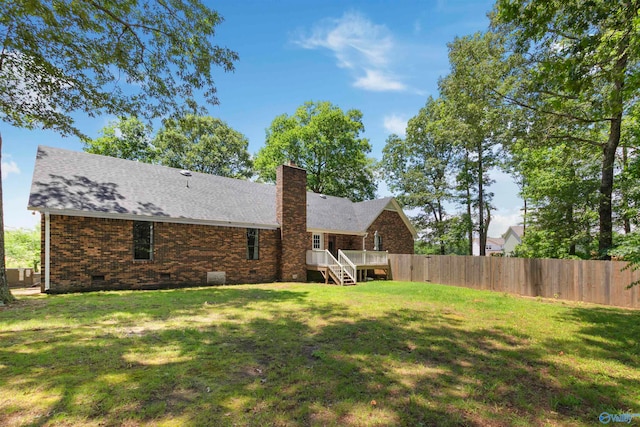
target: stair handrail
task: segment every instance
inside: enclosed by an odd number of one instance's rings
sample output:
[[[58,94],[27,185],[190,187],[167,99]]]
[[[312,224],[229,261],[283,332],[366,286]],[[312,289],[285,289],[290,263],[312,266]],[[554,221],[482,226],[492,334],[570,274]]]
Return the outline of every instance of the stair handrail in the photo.
[[[341,267],[344,273],[352,279],[354,283],[357,283],[356,276],[357,268],[355,264],[346,256],[342,250],[338,250],[338,263]],[[344,263],[342,262],[344,259]]]
[[[326,263],[325,264],[334,275],[337,280],[338,280],[340,285],[344,285],[344,268],[342,264],[336,259],[330,251],[324,250],[324,254]]]
[[[334,261],[334,263],[340,265],[340,263],[333,255],[329,250],[324,250],[325,254],[325,255],[327,258],[326,262],[328,266],[331,263],[328,261]]]

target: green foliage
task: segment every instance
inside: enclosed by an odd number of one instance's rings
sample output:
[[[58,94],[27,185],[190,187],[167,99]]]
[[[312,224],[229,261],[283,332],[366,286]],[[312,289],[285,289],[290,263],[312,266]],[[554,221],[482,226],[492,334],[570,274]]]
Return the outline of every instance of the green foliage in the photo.
[[[198,0],[130,0],[101,2],[97,1],[36,1],[19,0],[0,2],[0,32],[3,36],[0,74],[3,85],[0,97],[0,119],[18,127],[52,129],[62,134],[82,135],[70,113],[82,112],[92,117],[104,114],[122,115],[127,114],[153,118],[196,106],[195,91],[200,89],[208,103],[218,103],[214,81],[214,66],[220,66],[226,71],[232,71],[238,55],[231,50],[214,45],[211,39],[223,18]]]
[[[101,137],[91,140],[83,140],[84,151],[90,153],[143,162],[148,163],[153,163],[158,155],[157,151],[151,143],[150,127],[134,117],[121,117],[101,130]]]
[[[518,249],[519,256],[563,258],[575,256],[590,257],[589,250],[594,240],[593,231],[597,227],[598,217],[597,208],[598,204],[599,170],[598,153],[590,146],[581,146],[577,147],[562,143],[555,146],[538,146],[530,139],[515,141],[510,148],[512,154],[511,163],[521,178],[521,196],[528,201],[525,221],[529,225],[523,248]]]
[[[636,104],[630,109],[624,119],[623,126],[623,131],[621,137],[621,149],[618,154],[616,161],[616,165],[620,171],[616,176],[614,191],[614,210],[617,214],[617,225],[626,233],[630,233],[632,228],[640,226],[640,187],[637,182],[640,182],[640,156],[638,152],[640,145],[640,105]]]
[[[640,3],[636,1],[580,0],[498,0],[493,18],[493,26],[511,41],[515,52],[526,53],[528,61],[513,92],[501,92],[512,102],[534,112],[534,118],[542,124],[533,126],[544,130],[544,139],[549,146],[568,141],[575,146],[589,144],[598,148],[600,155],[599,198],[598,202],[599,252],[604,257],[612,245],[614,200],[612,195],[616,180],[615,157],[624,132],[625,116],[633,109],[640,86],[640,22],[639,18]]]
[[[629,268],[635,271],[640,269],[640,232],[639,231],[620,236],[620,240],[615,247],[610,251],[610,255],[617,257],[621,260],[630,262],[625,268]],[[630,288],[634,286],[640,285],[640,280],[637,280],[628,285],[627,288]]]
[[[567,237],[563,230],[558,228],[550,229],[541,229],[534,226],[528,226],[527,230],[522,242],[515,248],[512,256],[526,258],[547,258],[570,259],[589,259],[593,258],[593,254],[597,252],[597,245],[594,238],[577,241],[571,237]]]
[[[37,271],[40,263],[40,251],[41,241],[40,226],[33,229],[26,229],[6,230],[4,231],[6,264],[7,268],[31,267]]]
[[[413,246],[416,254],[433,255],[437,254],[440,255],[469,255],[469,249],[470,245],[467,234],[467,222],[464,214],[448,217],[444,225],[444,232],[441,240],[435,241],[428,232],[423,232]]]
[[[284,114],[275,118],[267,130],[265,146],[259,151],[255,159],[255,167],[263,181],[275,182],[275,172],[278,165],[289,161],[307,170],[308,189],[317,193],[349,198],[355,202],[374,198],[376,189],[373,173],[373,160],[366,156],[372,149],[367,139],[359,137],[364,130],[361,111],[355,110],[343,111],[329,102],[307,102],[296,110],[295,114],[291,116]]]
[[[423,238],[432,245],[438,245],[441,254],[447,253],[446,243],[449,219],[445,210],[444,204],[452,199],[452,182],[447,178],[453,170],[459,149],[452,142],[453,136],[449,131],[453,120],[448,116],[444,102],[440,99],[429,98],[425,106],[408,122],[406,139],[404,140],[396,135],[390,135],[383,150],[383,155],[380,165],[385,180],[400,202],[409,209],[418,208],[420,212],[414,219],[423,231]]]
[[[491,216],[493,194],[487,189],[493,182],[488,175],[491,169],[501,166],[502,146],[507,140],[505,136],[510,125],[511,112],[498,94],[502,88],[511,85],[511,69],[516,65],[513,57],[510,62],[504,60],[505,52],[504,40],[498,34],[487,32],[454,39],[449,45],[449,59],[451,66],[451,73],[440,81],[440,90],[452,118],[450,128],[454,131],[452,143],[458,144],[461,154],[456,176],[462,202],[466,205],[469,237],[475,230],[479,234],[480,244],[480,254],[484,255],[486,238]]]
[[[73,114],[82,112],[92,118],[101,115],[135,115],[150,119],[185,111],[198,111],[196,96],[200,91],[207,102],[213,104],[218,102],[213,76],[214,66],[220,66],[226,71],[232,71],[238,55],[231,50],[214,45],[211,40],[223,18],[197,0],[140,0],[102,1],[48,0],[42,1],[16,0],[0,2],[0,120],[17,127],[51,129],[63,135],[75,135],[83,139],[87,138],[76,125]],[[0,303],[14,300],[7,287],[4,263],[4,245],[0,240]],[[0,183],[0,231],[3,227],[2,189]]]
[[[163,121],[163,126],[154,138],[153,143],[157,151],[157,161],[166,166],[222,176],[236,178],[248,178],[252,176],[252,163],[248,150],[248,141],[246,137],[219,119],[206,116],[198,116],[190,114],[176,119],[172,118]]]

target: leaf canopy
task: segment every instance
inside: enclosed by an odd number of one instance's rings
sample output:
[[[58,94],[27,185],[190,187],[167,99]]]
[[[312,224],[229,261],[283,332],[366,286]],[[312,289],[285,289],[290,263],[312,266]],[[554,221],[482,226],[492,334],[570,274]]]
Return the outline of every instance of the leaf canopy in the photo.
[[[107,114],[116,115],[133,115],[150,119],[197,108],[196,95],[201,93],[207,103],[218,103],[214,81],[214,67],[218,66],[227,71],[232,71],[238,56],[234,51],[212,44],[215,29],[222,21],[222,17],[198,0],[36,0],[9,0],[0,3],[0,119],[18,127],[51,129],[62,134],[85,137],[75,124],[72,113],[81,112],[91,117]]]
[[[346,112],[329,102],[307,102],[291,116],[284,114],[275,118],[267,131],[265,146],[258,152],[255,162],[256,169],[264,181],[274,182],[276,166],[290,161],[307,170],[308,190],[329,195],[349,198],[355,202],[374,198],[376,189],[373,173],[373,160],[366,156],[372,149],[368,139],[359,137],[364,128],[360,110],[350,110]]]

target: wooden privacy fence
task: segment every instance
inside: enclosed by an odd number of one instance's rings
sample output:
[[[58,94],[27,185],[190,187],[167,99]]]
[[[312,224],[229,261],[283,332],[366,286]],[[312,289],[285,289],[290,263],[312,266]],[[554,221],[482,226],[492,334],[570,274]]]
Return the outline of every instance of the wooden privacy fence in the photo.
[[[596,303],[614,306],[640,308],[640,303],[638,286],[626,290],[627,285],[640,278],[640,271],[622,270],[626,263],[618,261],[539,259],[500,257],[462,256],[433,256],[388,254],[393,280],[426,282],[511,293],[528,296],[535,296]]]

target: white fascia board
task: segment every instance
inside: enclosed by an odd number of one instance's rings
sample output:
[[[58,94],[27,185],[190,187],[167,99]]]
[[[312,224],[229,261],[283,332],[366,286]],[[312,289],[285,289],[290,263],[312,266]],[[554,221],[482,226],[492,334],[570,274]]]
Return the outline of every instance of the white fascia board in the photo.
[[[37,211],[41,213],[48,213],[54,215],[84,217],[108,219],[114,219],[138,221],[161,222],[197,225],[203,225],[238,228],[251,228],[271,230],[275,230],[280,228],[280,224],[261,224],[226,221],[220,221],[204,220],[188,218],[179,218],[159,216],[145,216],[130,214],[119,214],[100,212],[81,211],[58,209],[47,209],[28,207],[29,210]]]
[[[395,198],[394,198],[390,201],[390,205],[393,205],[394,208],[400,216],[403,221],[409,230],[415,240],[417,238],[418,234],[416,229],[408,218],[404,212],[404,211]]]
[[[320,233],[332,234],[343,235],[350,235],[363,236],[367,233],[364,231],[356,231],[334,230],[327,229],[311,228],[307,228],[307,232],[319,234]]]
[[[404,211],[395,198],[391,198],[388,204],[382,209],[384,210],[397,212],[400,216],[400,217],[407,227],[412,235],[413,239],[417,239],[418,235],[417,231],[404,212]],[[373,223],[379,216],[378,214],[371,223],[367,225],[367,231]]]

